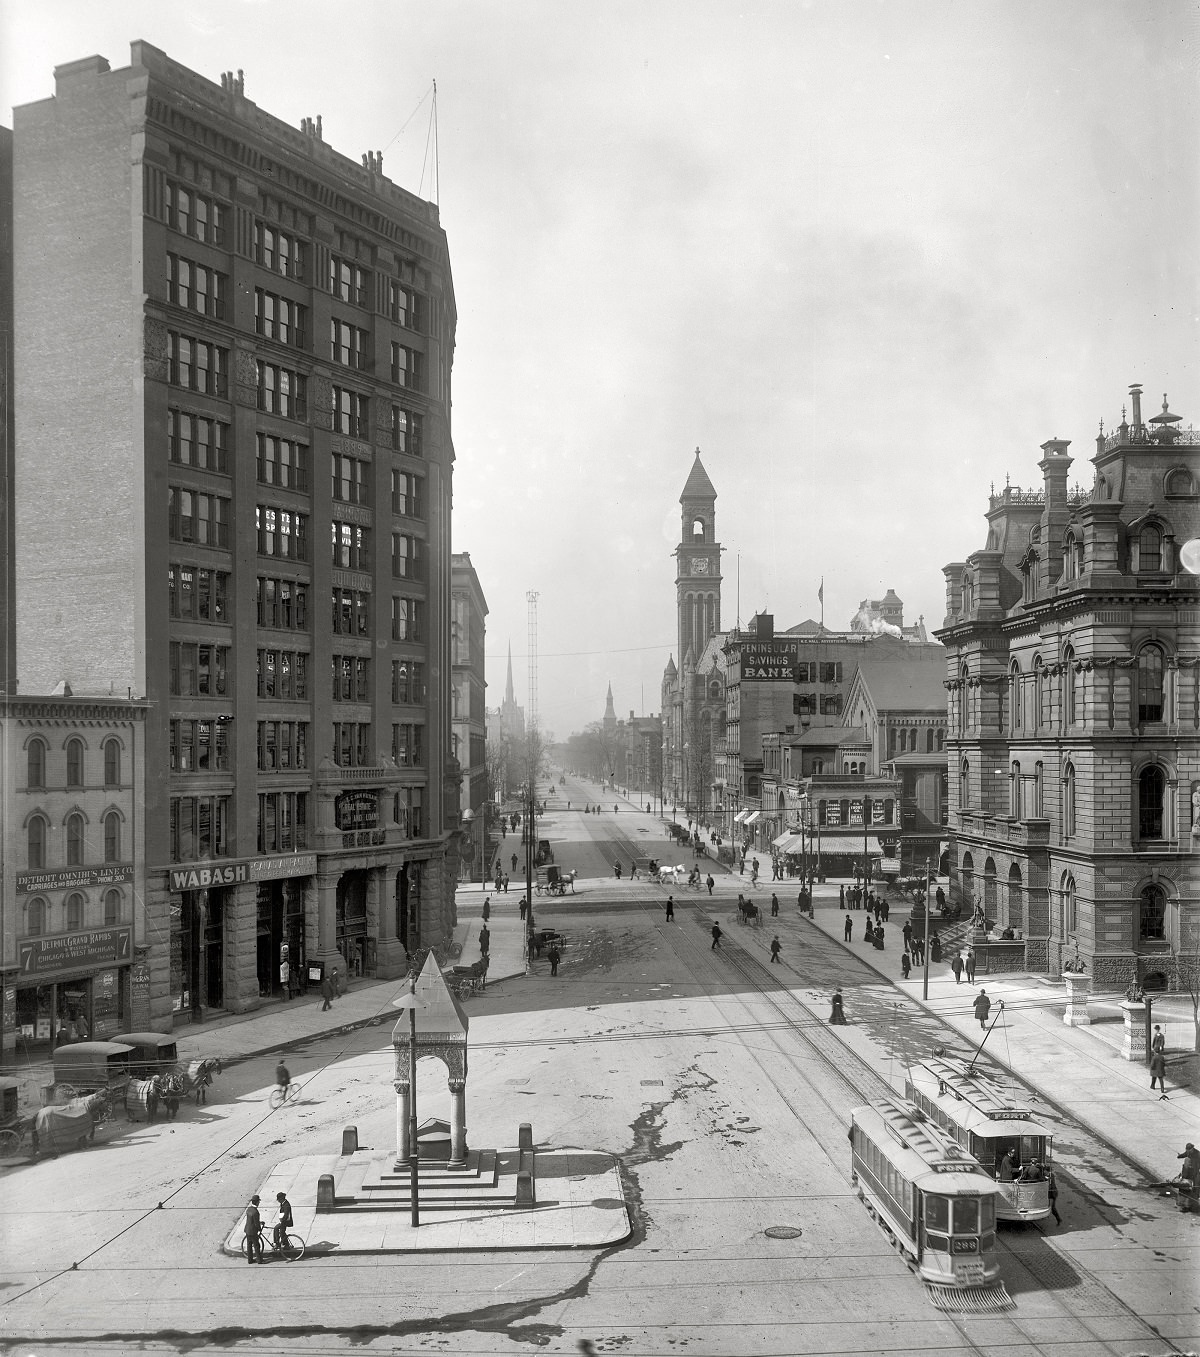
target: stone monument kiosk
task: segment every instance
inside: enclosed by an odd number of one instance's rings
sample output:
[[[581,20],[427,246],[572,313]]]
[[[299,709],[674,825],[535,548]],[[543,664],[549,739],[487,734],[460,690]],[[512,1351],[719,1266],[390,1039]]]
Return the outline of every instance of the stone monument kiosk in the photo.
[[[439,1058],[446,1066],[452,1103],[450,1135],[450,1167],[463,1167],[467,1160],[465,1093],[467,1073],[467,1036],[469,1021],[457,999],[450,993],[432,951],[416,983],[414,992],[420,1006],[416,1010],[416,1058],[427,1055]],[[406,1013],[397,1022],[392,1034],[392,1041],[395,1051],[395,1074],[397,1145],[397,1171],[405,1166],[409,1158],[410,1099],[416,1095],[410,1085],[410,1020]]]

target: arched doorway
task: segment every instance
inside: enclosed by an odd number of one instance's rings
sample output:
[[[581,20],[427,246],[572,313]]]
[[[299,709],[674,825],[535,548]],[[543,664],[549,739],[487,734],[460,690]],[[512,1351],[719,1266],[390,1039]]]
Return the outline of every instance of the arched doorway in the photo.
[[[345,959],[351,977],[360,977],[366,973],[368,957],[368,928],[367,909],[368,875],[366,871],[353,870],[344,873],[338,882],[336,894],[336,949]]]
[[[1020,867],[1015,863],[1010,866],[1007,887],[1007,914],[1006,923],[1008,927],[1022,930],[1024,926],[1022,878]]]
[[[985,919],[990,923],[995,922],[997,915],[997,891],[996,868],[994,859],[989,856],[985,861],[984,870],[984,888],[983,903]]]

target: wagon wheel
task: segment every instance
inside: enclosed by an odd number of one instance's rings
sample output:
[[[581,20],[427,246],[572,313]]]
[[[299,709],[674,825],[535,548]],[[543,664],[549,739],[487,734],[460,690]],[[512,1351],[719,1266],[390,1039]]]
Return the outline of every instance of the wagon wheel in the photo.
[[[459,983],[457,987],[457,996],[464,1000],[474,993],[474,983],[468,979]]]
[[[56,1102],[60,1103],[72,1100],[82,1096],[80,1090],[74,1086],[66,1084],[58,1084],[54,1086],[55,1091],[54,1094]]]
[[[21,1141],[20,1133],[11,1129],[0,1130],[0,1158],[11,1158],[18,1154]]]

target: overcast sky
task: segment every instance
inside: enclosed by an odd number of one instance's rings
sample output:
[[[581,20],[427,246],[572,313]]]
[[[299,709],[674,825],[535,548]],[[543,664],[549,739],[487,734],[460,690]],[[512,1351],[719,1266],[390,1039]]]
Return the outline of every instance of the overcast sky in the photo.
[[[454,374],[455,550],[469,550],[487,595],[489,707],[501,700],[510,641],[518,701],[527,701],[527,590],[538,591],[540,723],[560,738],[601,716],[610,679],[618,713],[659,711],[661,673],[676,641],[673,547],[681,532],[678,499],[697,445],[717,492],[717,534],[726,549],[723,624],[742,618],[766,608],[782,628],[818,614],[817,586],[824,575],[826,624],[845,627],[861,599],[895,588],[909,622],[942,623],[943,565],[983,546],[989,483],[1039,485],[1039,444],[1055,436],[1073,439],[1073,479],[1089,485],[1097,422],[1117,423],[1129,382],[1145,383],[1149,415],[1165,392],[1188,423],[1197,422],[1197,5],[1189,2],[827,3],[316,3],[311,0],[0,0],[0,110],[52,94],[54,66],[95,52],[127,66],[130,40],[144,38],[209,78],[242,67],[248,98],[292,124],[321,113],[326,142],[350,156],[383,148],[385,174],[440,202],[460,311]],[[431,81],[438,89],[438,193],[427,155]]]

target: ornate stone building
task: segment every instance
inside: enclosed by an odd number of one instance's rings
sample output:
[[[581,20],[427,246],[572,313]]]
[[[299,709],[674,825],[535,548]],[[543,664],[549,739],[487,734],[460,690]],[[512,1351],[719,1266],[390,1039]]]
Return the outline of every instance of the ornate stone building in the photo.
[[[1068,490],[1069,443],[1055,438],[1042,445],[1042,489],[1024,491],[1011,485],[990,496],[986,544],[965,561],[946,566],[947,614],[939,636],[948,648],[948,739],[952,891],[1025,938],[1027,967],[1055,974],[1078,951],[1097,985],[1119,989],[1135,978],[1153,985],[1174,985],[1200,951],[1200,582],[1200,477],[1197,457],[1200,435],[1167,410],[1143,421],[1139,385],[1117,428],[1096,438],[1091,486]]]
[[[404,973],[407,949],[442,938],[453,921],[459,820],[458,767],[451,754],[450,655],[451,374],[457,310],[439,209],[389,181],[375,152],[351,160],[323,142],[320,118],[290,127],[248,99],[240,72],[212,82],[138,41],[124,70],[96,55],[56,68],[54,96],[13,111],[16,379],[17,648],[21,693],[50,693],[65,679],[76,693],[146,699],[145,915],[148,934],[170,942],[152,961],[151,991],[180,1017],[252,1008],[277,991],[282,948],[305,981],[336,965],[345,975]]]

